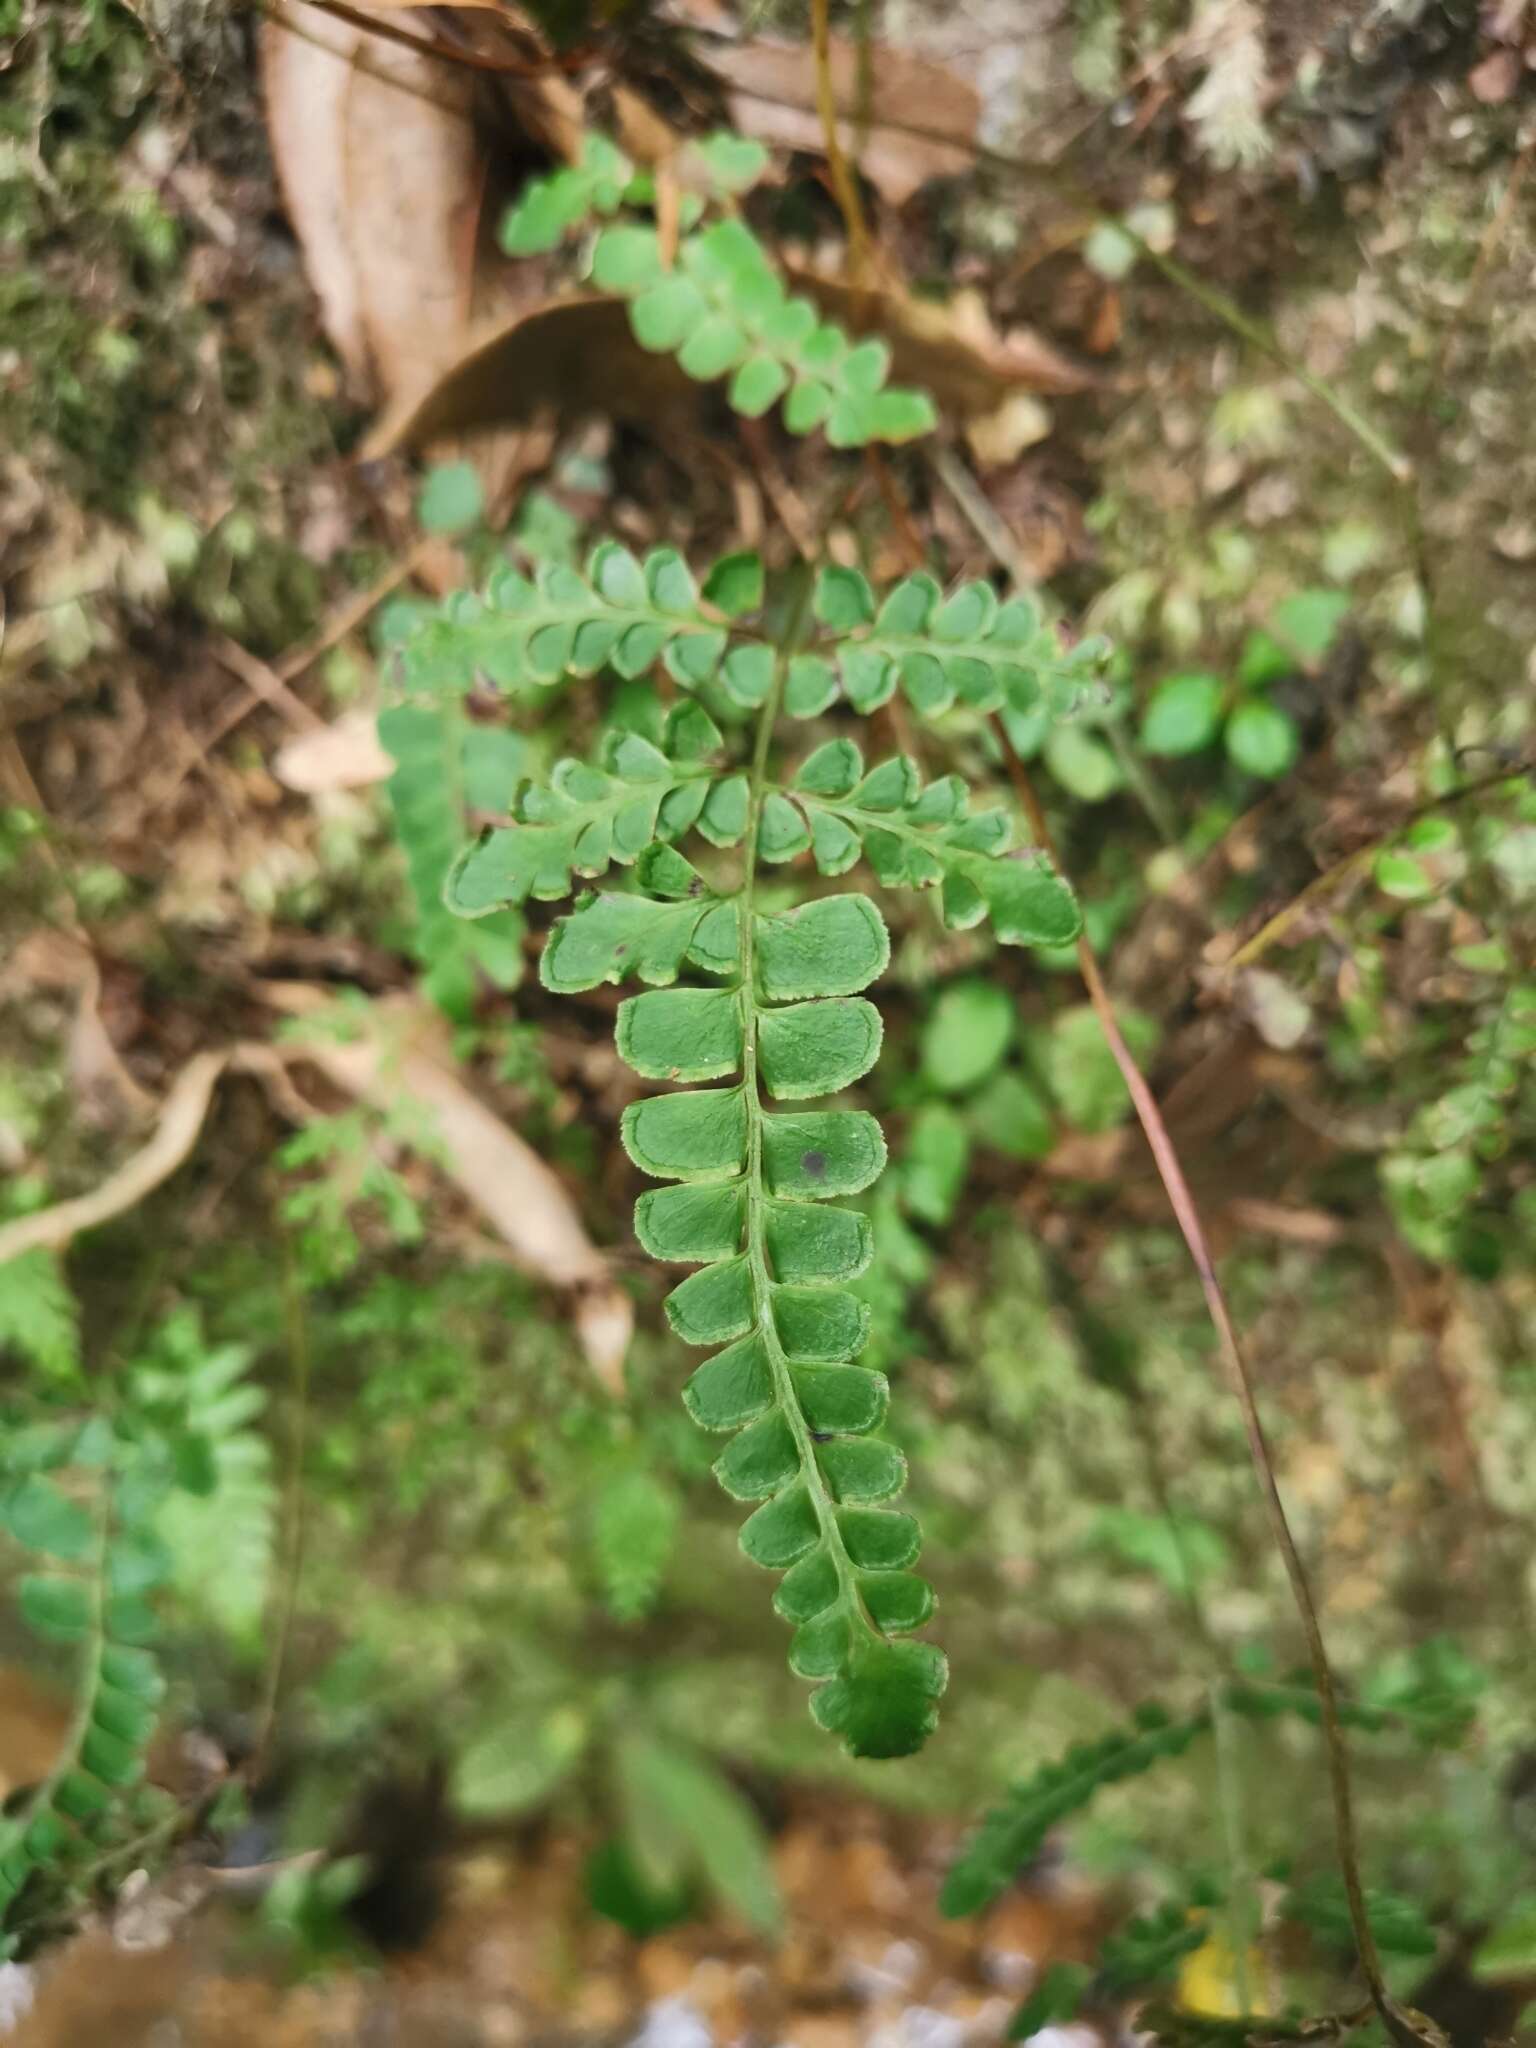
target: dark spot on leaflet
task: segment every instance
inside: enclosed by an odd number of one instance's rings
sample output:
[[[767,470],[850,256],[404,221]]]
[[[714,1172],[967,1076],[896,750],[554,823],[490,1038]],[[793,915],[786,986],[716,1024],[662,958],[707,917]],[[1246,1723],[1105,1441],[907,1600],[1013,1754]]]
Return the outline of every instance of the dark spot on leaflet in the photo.
[[[819,1180],[825,1176],[827,1162],[825,1153],[819,1150],[809,1150],[802,1155],[802,1168],[807,1177]]]
[[[688,893],[690,897],[696,897],[704,892],[705,884],[702,876],[696,876],[690,884]]]
[[[621,942],[614,947],[614,958],[621,958],[625,956],[629,950],[629,946],[628,942]]]

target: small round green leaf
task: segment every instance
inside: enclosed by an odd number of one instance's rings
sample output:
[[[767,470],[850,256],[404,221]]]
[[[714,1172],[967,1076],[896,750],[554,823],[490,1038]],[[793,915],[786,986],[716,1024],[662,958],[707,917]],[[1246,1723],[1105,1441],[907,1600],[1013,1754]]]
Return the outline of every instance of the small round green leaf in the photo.
[[[733,618],[743,617],[760,609],[764,599],[764,568],[761,556],[754,552],[742,551],[725,556],[715,563],[706,577],[703,588],[704,598],[718,610]]]
[[[811,830],[804,813],[791,799],[776,791],[771,791],[764,800],[759,820],[757,849],[761,858],[771,863],[782,863],[793,859],[811,847]]]
[[[24,1620],[40,1635],[51,1640],[72,1641],[84,1635],[92,1624],[93,1606],[90,1590],[81,1580],[50,1576],[28,1575],[21,1580],[16,1598]]]
[[[1011,1043],[1015,1029],[1014,1004],[1007,991],[992,981],[970,976],[943,989],[925,1025],[922,1037],[922,1066],[925,1079],[945,1094],[966,1094],[977,1086],[997,1067]]]
[[[747,354],[749,345],[746,334],[735,322],[721,315],[710,315],[691,330],[678,352],[678,362],[687,374],[702,381],[709,381],[736,367]]]
[[[757,353],[750,356],[737,367],[728,396],[733,410],[744,417],[753,419],[762,417],[785,392],[790,384],[789,374],[776,359],[765,353]]]
[[[677,351],[707,313],[706,303],[697,286],[688,279],[674,276],[651,286],[633,301],[630,310],[631,327],[641,347],[656,354]]]
[[[1299,736],[1294,721],[1273,705],[1259,698],[1242,705],[1229,720],[1225,732],[1225,745],[1230,758],[1247,773],[1269,779],[1280,777],[1293,765],[1299,752]]]
[[[1377,885],[1385,894],[1406,901],[1421,900],[1435,894],[1436,883],[1421,862],[1406,852],[1387,850],[1378,855],[1372,871]]]
[[[847,631],[873,621],[875,616],[874,594],[867,578],[857,570],[837,565],[829,565],[822,568],[817,577],[813,599],[814,615],[819,622],[837,631]]]
[[[465,533],[478,524],[484,514],[484,492],[480,477],[473,465],[467,462],[437,465],[428,472],[419,494],[417,508],[419,523],[429,533],[448,535]]]
[[[775,661],[774,650],[763,643],[745,642],[729,650],[720,668],[720,680],[734,701],[748,708],[755,708],[765,702],[772,685]]]
[[[1086,803],[1102,802],[1115,793],[1121,785],[1122,773],[1112,751],[1104,741],[1077,725],[1065,724],[1053,727],[1045,743],[1044,758],[1053,775],[1071,795]]]
[[[801,377],[796,381],[785,402],[784,423],[789,432],[799,435],[809,433],[827,419],[833,408],[834,394],[826,385],[811,377]]]
[[[808,757],[796,775],[794,787],[808,793],[830,797],[846,797],[854,788],[864,773],[863,757],[856,743],[844,736],[822,744]]]
[[[797,654],[789,661],[784,699],[785,712],[791,717],[808,718],[819,716],[836,700],[839,688],[835,671],[823,657],[807,654]]]
[[[94,1523],[86,1510],[66,1496],[53,1481],[35,1473],[18,1480],[0,1504],[0,1517],[10,1535],[23,1546],[65,1560],[79,1560],[90,1551],[95,1540]]]
[[[638,226],[622,225],[605,229],[597,238],[593,251],[592,281],[600,290],[626,294],[636,293],[665,279],[666,274],[661,259],[656,229]],[[643,346],[666,346],[645,341],[636,329]]]
[[[1224,688],[1218,677],[1205,673],[1187,673],[1167,678],[1155,688],[1141,719],[1141,741],[1148,752],[1161,757],[1177,757],[1193,753],[1210,744],[1219,729]]]

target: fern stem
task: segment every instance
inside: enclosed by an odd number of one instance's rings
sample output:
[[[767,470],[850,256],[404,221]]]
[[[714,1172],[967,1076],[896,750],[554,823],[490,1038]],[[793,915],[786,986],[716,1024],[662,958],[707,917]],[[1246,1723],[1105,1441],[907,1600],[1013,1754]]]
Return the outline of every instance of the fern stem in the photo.
[[[1235,1721],[1220,1683],[1213,1678],[1208,1688],[1218,1795],[1228,1873],[1228,1893],[1224,1917],[1232,1957],[1233,1985],[1241,2012],[1254,2011],[1249,1969],[1249,1949],[1253,1935],[1252,1878],[1247,1859],[1242,1796],[1242,1780],[1235,1753]]]
[[[839,134],[836,92],[831,67],[830,0],[812,0],[811,15],[816,97],[829,176],[844,223],[848,244],[848,268],[852,284],[862,283],[869,256],[869,235],[856,175],[843,150]]]
[[[1289,1523],[1249,1369],[1188,1183],[1154,1096],[1124,1038],[1090,941],[1083,935],[1078,940],[1079,968],[1091,1003],[1126,1086],[1201,1285],[1226,1375],[1240,1410],[1272,1537],[1281,1555],[1305,1641],[1321,1714],[1340,1868],[1356,1950],[1370,1998],[1389,2037],[1402,2048],[1422,2048],[1437,2041],[1432,2024],[1402,2008],[1390,1995],[1367,1911],[1354,1812],[1349,1760],[1336,1684],[1308,1577]],[[1048,821],[1000,717],[992,722],[1017,793],[1040,845],[1055,854]]]
[[[747,1149],[745,1187],[745,1233],[756,1328],[766,1354],[776,1404],[789,1428],[822,1540],[836,1573],[841,1603],[874,1637],[881,1634],[868,1613],[816,1455],[814,1438],[802,1410],[774,1317],[766,1224],[766,1195],[763,1162],[764,1115],[758,1073],[758,1024],[755,947],[755,901],[758,866],[758,833],[764,801],[772,788],[766,768],[790,661],[808,605],[810,585],[806,583],[777,654],[772,682],[758,719],[751,764],[742,885],[738,899],[743,1092],[747,1116]]]

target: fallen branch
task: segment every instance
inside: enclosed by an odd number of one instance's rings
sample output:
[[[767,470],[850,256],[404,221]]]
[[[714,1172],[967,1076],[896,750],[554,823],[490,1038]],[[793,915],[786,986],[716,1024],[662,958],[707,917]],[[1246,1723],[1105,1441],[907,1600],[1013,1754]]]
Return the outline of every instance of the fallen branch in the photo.
[[[197,1053],[182,1068],[163,1104],[155,1131],[145,1146],[93,1191],[0,1226],[0,1264],[39,1247],[60,1249],[81,1232],[92,1229],[135,1206],[173,1174],[189,1155],[205,1120],[215,1084],[232,1057],[229,1049]]]

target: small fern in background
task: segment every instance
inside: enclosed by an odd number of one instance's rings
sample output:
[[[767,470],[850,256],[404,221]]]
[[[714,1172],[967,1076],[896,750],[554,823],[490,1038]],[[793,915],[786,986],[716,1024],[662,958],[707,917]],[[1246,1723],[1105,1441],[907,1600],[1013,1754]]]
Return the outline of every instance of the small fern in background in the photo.
[[[611,1478],[597,1494],[592,1513],[592,1547],[605,1602],[615,1620],[629,1623],[643,1618],[654,1607],[676,1542],[681,1507],[675,1491],[653,1471],[641,1465],[630,1465]]]
[[[171,1559],[170,1581],[183,1601],[221,1626],[238,1645],[254,1648],[270,1594],[277,1533],[278,1492],[269,1441],[256,1425],[267,1409],[267,1394],[249,1378],[253,1354],[248,1347],[230,1343],[208,1348],[198,1315],[181,1309],[164,1320],[131,1376],[129,1398],[153,1411],[175,1414],[203,1467],[203,1485],[176,1489],[161,1505],[157,1526]]]
[[[151,1341],[142,1364],[130,1369],[100,1398],[87,1403],[62,1336],[74,1323],[55,1300],[46,1322],[52,1367],[68,1366],[73,1382],[17,1414],[0,1447],[0,1527],[25,1560],[14,1591],[20,1615],[35,1637],[76,1659],[75,1712],[63,1749],[45,1779],[13,1800],[0,1826],[0,1941],[7,1955],[23,1953],[69,1921],[94,1885],[127,1873],[146,1842],[166,1839],[181,1817],[176,1801],[143,1780],[165,1686],[154,1646],[162,1628],[156,1599],[173,1587],[189,1589],[206,1609],[250,1632],[266,1593],[276,1506],[267,1447],[248,1427],[265,1404],[259,1390],[241,1384],[250,1359],[238,1346],[206,1355],[197,1318],[186,1310],[170,1317]]]
[[[66,1380],[77,1370],[79,1337],[77,1306],[55,1253],[39,1245],[0,1265],[0,1351],[10,1349],[47,1379]]]

